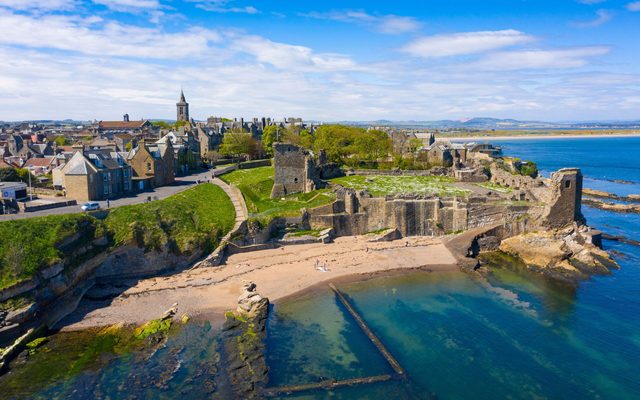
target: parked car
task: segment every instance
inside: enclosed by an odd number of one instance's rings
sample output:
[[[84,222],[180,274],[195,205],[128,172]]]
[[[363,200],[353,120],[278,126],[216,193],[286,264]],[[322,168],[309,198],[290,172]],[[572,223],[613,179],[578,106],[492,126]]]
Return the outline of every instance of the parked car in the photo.
[[[82,210],[84,211],[88,211],[99,210],[100,208],[100,204],[97,202],[85,202],[81,207]]]

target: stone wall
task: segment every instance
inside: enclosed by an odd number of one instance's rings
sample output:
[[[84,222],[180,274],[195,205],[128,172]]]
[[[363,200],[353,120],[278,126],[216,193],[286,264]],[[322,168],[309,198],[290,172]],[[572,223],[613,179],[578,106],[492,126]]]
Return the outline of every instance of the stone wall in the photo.
[[[276,198],[295,193],[305,193],[315,189],[317,178],[314,173],[315,171],[312,156],[301,148],[295,145],[278,143],[273,145],[274,153],[274,185],[272,191],[271,197]]]
[[[337,236],[359,235],[388,228],[397,228],[403,236],[416,236],[435,235],[464,230],[468,227],[467,204],[459,199],[455,198],[415,198],[371,197],[365,193],[349,189],[339,189],[335,203],[308,211],[311,229],[317,229],[333,227]]]

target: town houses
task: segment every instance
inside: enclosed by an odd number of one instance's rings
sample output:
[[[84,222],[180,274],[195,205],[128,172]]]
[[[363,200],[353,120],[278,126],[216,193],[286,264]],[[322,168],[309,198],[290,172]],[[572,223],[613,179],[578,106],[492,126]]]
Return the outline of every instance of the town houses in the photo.
[[[63,121],[5,124],[0,124],[0,171],[10,169],[29,171],[25,176],[33,178],[31,184],[55,191],[57,195],[80,201],[106,200],[173,184],[176,177],[189,174],[201,168],[212,154],[217,154],[226,134],[237,132],[249,133],[256,142],[260,142],[264,128],[271,126],[285,129],[296,127],[313,130],[314,125],[306,125],[300,118],[285,118],[280,121],[264,117],[254,119],[210,117],[205,121],[197,121],[192,118],[185,94],[181,90],[176,107],[176,121],[154,121],[146,119],[133,120],[126,112],[119,121],[102,120],[89,122]]]

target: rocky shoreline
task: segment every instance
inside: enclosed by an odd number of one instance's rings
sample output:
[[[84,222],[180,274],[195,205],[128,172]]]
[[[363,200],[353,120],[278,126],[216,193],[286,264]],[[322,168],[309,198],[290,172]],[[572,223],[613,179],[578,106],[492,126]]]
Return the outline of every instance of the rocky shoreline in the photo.
[[[562,230],[533,233],[528,233],[508,238],[501,242],[498,249],[505,253],[518,258],[530,269],[550,277],[564,281],[575,282],[585,279],[593,275],[609,274],[612,269],[619,269],[618,263],[601,247],[601,233],[586,226],[576,225]]]
[[[223,354],[226,373],[236,398],[249,399],[261,398],[268,381],[268,369],[265,356],[266,350],[266,322],[269,310],[269,300],[259,295],[256,291],[256,285],[252,282],[247,282],[243,285],[242,293],[238,299],[238,308],[234,311],[230,311],[225,314],[225,322],[223,328]]]

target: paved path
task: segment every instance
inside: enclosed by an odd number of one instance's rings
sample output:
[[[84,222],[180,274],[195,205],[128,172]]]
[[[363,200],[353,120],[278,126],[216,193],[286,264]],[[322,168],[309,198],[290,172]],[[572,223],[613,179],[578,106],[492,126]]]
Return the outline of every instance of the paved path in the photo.
[[[109,208],[119,207],[119,206],[143,203],[148,200],[149,196],[153,200],[163,199],[185,190],[196,185],[198,181],[203,182],[210,181],[214,172],[216,176],[229,171],[235,169],[235,165],[211,170],[202,171],[186,176],[176,177],[176,181],[174,184],[157,188],[152,191],[147,191],[134,194],[130,196],[110,200]],[[25,213],[4,215],[0,215],[0,221],[30,218],[39,216],[78,213],[82,212],[81,207],[82,201],[78,205]],[[102,209],[107,209],[107,205],[106,201],[98,201]]]
[[[241,192],[237,188],[226,183],[219,178],[215,178],[212,183],[218,186],[223,189],[225,193],[229,196],[234,206],[236,215],[234,227],[230,232],[229,235],[233,232],[238,229],[241,224],[248,218],[248,213],[246,204],[243,196]]]

